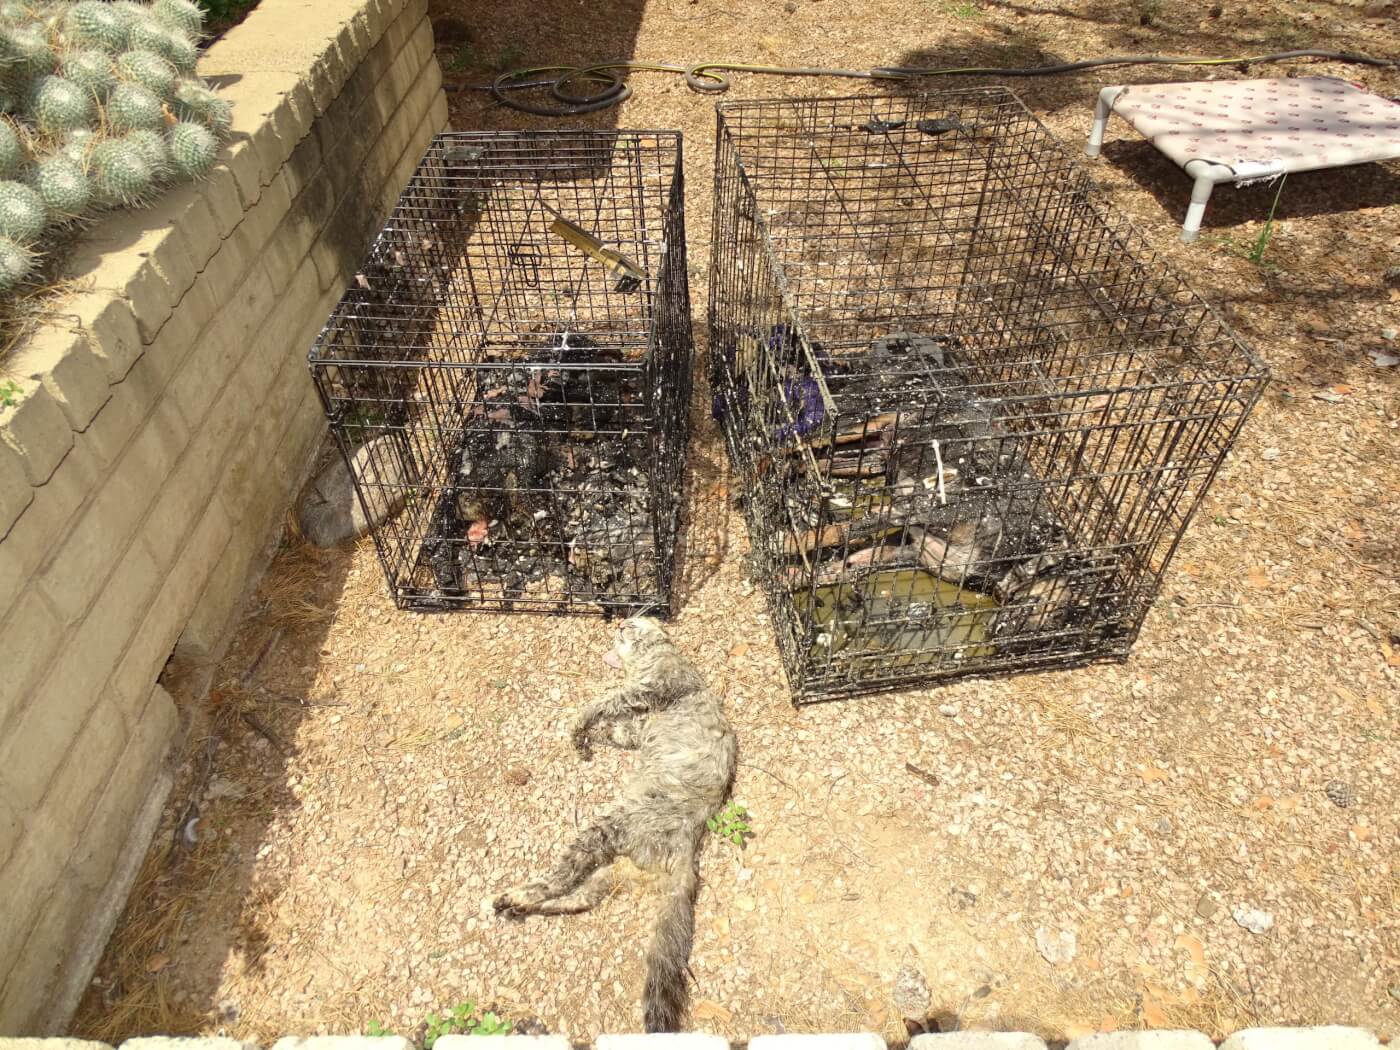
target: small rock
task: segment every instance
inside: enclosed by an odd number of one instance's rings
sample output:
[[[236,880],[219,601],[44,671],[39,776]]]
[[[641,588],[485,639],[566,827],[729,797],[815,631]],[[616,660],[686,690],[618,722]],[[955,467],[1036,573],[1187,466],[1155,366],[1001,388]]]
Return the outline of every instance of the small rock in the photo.
[[[1356,802],[1356,795],[1354,789],[1349,783],[1337,780],[1327,783],[1324,789],[1327,798],[1340,808],[1348,808]]]
[[[1274,924],[1274,918],[1272,914],[1261,910],[1247,907],[1242,904],[1236,906],[1232,911],[1232,917],[1237,924],[1254,934],[1261,935],[1267,932]]]
[[[1265,449],[1262,453],[1262,458],[1267,461],[1277,460],[1281,454],[1281,450],[1276,447],[1272,447]]]
[[[1377,350],[1370,350],[1368,354],[1376,366],[1383,368],[1393,367],[1400,363],[1400,356]]]
[[[1198,900],[1195,906],[1195,911],[1198,916],[1205,920],[1211,920],[1219,910],[1219,904],[1207,893],[1203,893]]]
[[[945,704],[938,707],[939,714],[945,717],[955,717],[958,713],[958,709],[953,705]]]
[[[950,897],[955,910],[964,911],[974,906],[977,900],[977,895],[970,891],[956,888],[950,889]]]
[[[1388,990],[1389,995],[1395,1000],[1400,1001],[1400,986],[1391,986]]]
[[[1394,341],[1397,337],[1397,329],[1389,327],[1380,329],[1380,334],[1382,338],[1388,341]]]
[[[530,781],[531,777],[530,771],[526,767],[517,764],[509,767],[506,772],[505,777],[506,781],[515,786],[525,786]]]
[[[1154,827],[1157,832],[1164,835],[1169,834],[1173,831],[1173,826],[1170,820],[1165,817],[1161,817],[1155,822]]]
[[[1043,926],[1035,930],[1035,941],[1040,954],[1053,965],[1065,965],[1074,960],[1077,951],[1077,939],[1074,931],[1063,930],[1053,934]]]
[[[797,4],[789,0],[784,6],[785,11],[789,14],[794,14],[797,10]]]
[[[304,491],[300,502],[299,519],[302,532],[311,543],[321,547],[330,547],[359,536],[396,513],[403,505],[406,489],[401,450],[394,435],[385,435],[365,444],[354,453],[348,466],[343,456],[338,456]],[[366,498],[372,508],[373,520],[367,520],[352,479],[352,472],[365,488]]]

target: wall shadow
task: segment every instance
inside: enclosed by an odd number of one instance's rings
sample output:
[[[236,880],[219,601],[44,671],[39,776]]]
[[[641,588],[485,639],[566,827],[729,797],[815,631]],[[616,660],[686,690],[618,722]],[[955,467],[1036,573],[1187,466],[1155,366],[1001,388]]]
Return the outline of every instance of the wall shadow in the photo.
[[[646,0],[618,0],[614,2],[577,4],[566,0],[505,0],[486,6],[467,0],[429,0],[429,14],[434,26],[437,56],[444,73],[444,87],[448,95],[452,128],[461,131],[519,129],[607,129],[616,127],[619,106],[558,119],[521,112],[496,104],[488,92],[478,89],[504,72],[536,65],[583,65],[604,60],[631,60]],[[519,93],[518,97],[538,105],[558,106],[545,89]]]

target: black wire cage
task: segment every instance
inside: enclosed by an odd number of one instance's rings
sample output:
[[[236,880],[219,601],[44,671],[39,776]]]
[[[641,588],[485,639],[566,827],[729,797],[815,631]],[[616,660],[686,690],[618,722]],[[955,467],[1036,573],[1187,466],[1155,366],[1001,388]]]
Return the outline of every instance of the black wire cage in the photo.
[[[686,440],[692,345],[685,253],[681,136],[673,131],[444,133],[436,137],[310,354],[311,369],[335,437],[348,465],[392,594],[400,608],[668,613]]]
[[[908,96],[738,102],[719,106],[710,309],[710,367],[717,415],[746,498],[745,514],[790,683],[800,699],[830,697],[961,675],[1057,667],[1127,656],[1182,533],[1267,381],[1267,369],[1211,309],[1157,258],[1140,234],[1099,202],[1086,176],[1011,91],[991,88]]]

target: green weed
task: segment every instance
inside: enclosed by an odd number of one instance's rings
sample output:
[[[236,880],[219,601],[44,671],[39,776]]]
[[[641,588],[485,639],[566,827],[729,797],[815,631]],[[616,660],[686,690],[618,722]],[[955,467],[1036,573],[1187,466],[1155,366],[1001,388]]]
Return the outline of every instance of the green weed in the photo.
[[[1279,179],[1279,184],[1264,226],[1257,240],[1248,253],[1249,260],[1257,265],[1261,264],[1265,252],[1273,235],[1275,213],[1286,178],[1286,174]]]
[[[17,396],[20,392],[20,388],[14,381],[10,380],[0,384],[0,407],[14,407],[18,402]]]
[[[513,1023],[491,1011],[479,1011],[475,1003],[467,999],[443,1014],[431,1013],[422,1022],[422,1050],[431,1050],[438,1039],[445,1035],[477,1035],[488,1036],[509,1034],[513,1029]],[[372,1037],[380,1037],[394,1034],[380,1020],[372,1020],[366,1025],[365,1034]]]
[[[750,815],[745,806],[732,800],[726,807],[707,820],[707,827],[711,832],[741,848],[745,845],[748,838],[752,838],[754,833],[749,822]]]

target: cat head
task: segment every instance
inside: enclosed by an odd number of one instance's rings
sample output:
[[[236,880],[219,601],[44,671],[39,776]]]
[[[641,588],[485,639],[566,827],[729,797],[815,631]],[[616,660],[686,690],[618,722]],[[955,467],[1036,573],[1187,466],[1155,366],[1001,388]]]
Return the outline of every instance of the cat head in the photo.
[[[626,670],[634,666],[638,659],[660,646],[668,645],[669,641],[659,622],[653,618],[645,616],[636,616],[626,619],[619,627],[613,648],[603,659],[608,665]]]

